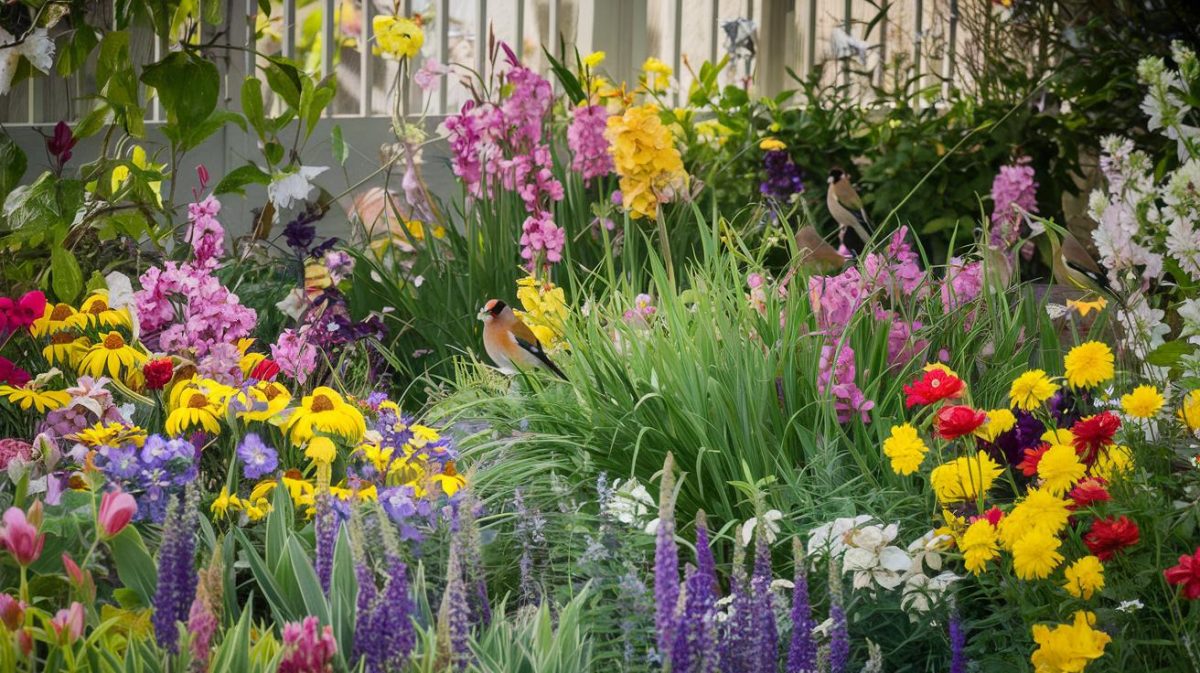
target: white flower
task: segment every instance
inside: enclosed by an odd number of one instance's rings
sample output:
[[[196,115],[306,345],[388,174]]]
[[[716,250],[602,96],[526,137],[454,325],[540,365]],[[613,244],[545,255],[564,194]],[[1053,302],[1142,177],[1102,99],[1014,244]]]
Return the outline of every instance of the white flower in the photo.
[[[18,45],[0,50],[0,95],[8,94],[22,55],[37,69],[47,74],[52,67],[55,48],[54,42],[49,38],[46,28],[37,28]],[[0,44],[8,44],[16,42],[17,38],[0,27]]]
[[[267,188],[268,198],[275,207],[277,213],[290,207],[293,201],[305,201],[314,188],[310,181],[328,169],[324,166],[300,166],[295,172],[276,174]]]
[[[874,584],[889,591],[900,584],[913,565],[912,560],[904,550],[890,544],[898,535],[898,525],[893,523],[886,526],[870,525],[855,529],[846,535],[846,550],[843,556],[843,573],[854,573],[853,584],[855,589],[869,588]]]
[[[934,571],[939,571],[942,565],[941,552],[946,550],[953,538],[945,534],[938,535],[935,530],[931,530],[908,545],[907,550],[912,559],[912,572],[921,572],[924,566]]]
[[[613,484],[615,490],[611,499],[606,506],[606,513],[622,523],[631,526],[641,526],[648,515],[654,508],[654,500],[642,484],[635,477],[625,481],[615,480]],[[656,531],[657,527],[657,518],[653,522]]]
[[[1121,612],[1131,613],[1141,609],[1145,606],[1140,600],[1136,599],[1128,600],[1121,601],[1116,609]]]
[[[766,512],[762,515],[762,526],[767,543],[770,544],[775,541],[780,528],[777,522],[783,518],[783,514],[779,511],[773,509]],[[757,518],[751,518],[744,522],[741,529],[742,545],[748,546],[759,523]]]
[[[865,66],[870,47],[868,43],[849,34],[840,27],[835,27],[830,38],[831,50],[834,58],[856,58]]]
[[[810,533],[807,545],[807,552],[810,557],[816,557],[828,553],[835,557],[840,556],[846,549],[845,538],[848,532],[872,520],[871,515],[860,515],[855,517],[838,518],[831,522],[818,527]]]
[[[962,578],[955,574],[950,572],[944,572],[931,578],[922,573],[911,575],[906,581],[902,591],[901,608],[910,613],[910,620],[916,621],[919,614],[926,613],[939,602],[949,585]]]
[[[292,289],[283,300],[274,304],[281,312],[297,321],[307,310],[310,305],[304,288],[297,287]]]

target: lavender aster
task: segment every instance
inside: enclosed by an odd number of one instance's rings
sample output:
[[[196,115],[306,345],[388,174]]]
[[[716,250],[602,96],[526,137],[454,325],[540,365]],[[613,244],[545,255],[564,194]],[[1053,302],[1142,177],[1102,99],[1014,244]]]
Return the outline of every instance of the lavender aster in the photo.
[[[657,643],[660,653],[667,653],[673,643],[674,627],[674,611],[679,597],[679,566],[677,546],[674,537],[675,532],[674,509],[674,493],[673,456],[669,452],[665,459],[660,487],[659,508],[659,521],[656,533],[655,568],[655,591]]]
[[[817,669],[817,647],[812,633],[815,626],[810,602],[806,564],[802,542],[797,538],[793,538],[794,583],[791,619],[793,625],[786,669],[787,673],[815,673]]]
[[[845,673],[849,658],[850,650],[850,645],[847,621],[842,601],[841,569],[839,559],[831,558],[829,567],[830,577],[830,617],[832,621],[830,640],[829,664],[828,669],[829,673]]]
[[[275,471],[278,466],[278,455],[274,449],[266,445],[256,433],[248,433],[237,447],[237,455],[243,464],[243,474],[246,479],[256,480]]]
[[[195,597],[197,581],[194,565],[196,520],[195,491],[189,488],[185,494],[171,499],[159,551],[157,571],[158,582],[154,600],[154,612],[152,620],[158,645],[173,653],[178,653],[178,633],[177,622],[188,621],[190,609]]]

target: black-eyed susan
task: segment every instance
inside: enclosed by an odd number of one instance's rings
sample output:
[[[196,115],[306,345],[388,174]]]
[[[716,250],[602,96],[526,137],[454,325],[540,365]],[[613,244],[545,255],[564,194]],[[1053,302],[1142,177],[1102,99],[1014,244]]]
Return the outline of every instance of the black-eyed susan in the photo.
[[[127,329],[132,329],[132,321],[128,310],[111,308],[107,291],[103,290],[96,290],[82,303],[78,312],[66,319],[67,324],[72,327],[83,328],[95,327],[106,328],[123,327]]]
[[[35,320],[31,327],[32,336],[39,337],[59,333],[71,327],[71,317],[78,313],[71,305],[63,303],[53,304],[47,304],[44,314],[41,318]]]
[[[447,496],[452,497],[467,484],[464,477],[457,473],[455,465],[453,461],[447,461],[442,469],[442,472],[431,476],[430,480],[439,487]]]
[[[145,353],[128,344],[124,336],[116,331],[110,331],[97,343],[89,347],[79,363],[79,375],[88,374],[97,377],[107,374],[113,378],[124,380],[126,375],[132,370],[140,372],[140,368],[148,358]]]
[[[286,429],[293,444],[299,446],[308,441],[318,432],[342,437],[347,443],[354,444],[358,443],[366,432],[365,419],[359,410],[345,401],[339,393],[331,388],[321,386],[303,398],[300,406],[293,410]]]
[[[270,381],[259,381],[253,385],[236,391],[229,397],[229,405],[236,410],[238,417],[247,421],[268,422],[279,417],[292,401],[292,396],[281,383]]]
[[[8,385],[0,385],[0,396],[23,411],[27,411],[33,408],[40,414],[62,407],[70,401],[71,397],[69,393],[61,390],[41,390],[31,386],[23,387],[16,387]]]
[[[77,336],[70,332],[60,331],[51,335],[49,343],[43,347],[42,352],[43,356],[50,365],[62,365],[77,369],[82,359],[92,345],[91,341],[87,337]]]
[[[165,423],[166,432],[172,436],[178,436],[192,429],[202,429],[213,434],[219,434],[221,429],[220,420],[225,412],[225,401],[228,391],[223,387],[203,379],[193,379],[178,385],[172,389],[170,399],[170,410]]]
[[[97,448],[101,446],[119,446],[131,444],[140,448],[144,445],[147,435],[146,431],[140,427],[114,422],[110,423],[98,422],[93,425],[66,436],[68,440],[76,442],[90,448]]]

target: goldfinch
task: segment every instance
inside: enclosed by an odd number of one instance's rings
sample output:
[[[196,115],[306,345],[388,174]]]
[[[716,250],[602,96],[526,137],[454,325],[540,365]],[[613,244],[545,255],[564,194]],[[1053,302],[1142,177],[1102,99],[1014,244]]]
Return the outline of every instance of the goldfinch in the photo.
[[[1061,231],[1061,243],[1058,233],[1047,227],[1046,231],[1051,247],[1052,273],[1057,283],[1098,294],[1108,294],[1123,306],[1123,300],[1112,287],[1105,272],[1081,243],[1067,231]]]
[[[520,371],[541,368],[547,369],[564,380],[568,380],[566,376],[550,359],[536,336],[514,313],[511,307],[497,299],[490,299],[478,313],[479,319],[484,322],[484,330],[483,339],[486,352],[500,370],[505,374],[512,375]]]
[[[867,229],[870,225],[860,197],[850,182],[849,175],[839,168],[833,167],[827,179],[828,186],[827,195],[827,207],[839,226],[839,241],[844,243],[844,236],[847,228],[853,229],[864,245],[871,239]]]

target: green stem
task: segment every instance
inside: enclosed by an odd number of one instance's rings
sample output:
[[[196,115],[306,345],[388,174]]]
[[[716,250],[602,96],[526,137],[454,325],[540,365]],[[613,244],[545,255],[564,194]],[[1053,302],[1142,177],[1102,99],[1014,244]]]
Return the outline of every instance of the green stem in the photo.
[[[656,215],[656,222],[665,265],[668,275],[668,279],[673,291],[676,285],[674,271],[674,266],[671,252],[670,241],[667,234],[665,220],[660,208]]]

